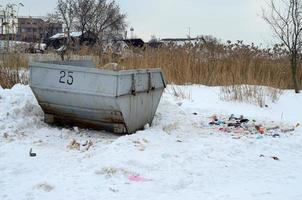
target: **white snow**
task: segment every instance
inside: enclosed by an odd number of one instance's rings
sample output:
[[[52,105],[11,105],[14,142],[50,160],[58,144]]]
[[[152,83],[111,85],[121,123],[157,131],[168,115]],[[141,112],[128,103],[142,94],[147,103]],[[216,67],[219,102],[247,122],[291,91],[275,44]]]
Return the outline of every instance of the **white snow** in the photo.
[[[72,37],[80,37],[82,34],[82,32],[71,32],[70,35]]]
[[[63,33],[58,33],[54,35],[49,38],[50,39],[57,39],[66,37],[67,36]]]
[[[50,126],[43,122],[43,113],[28,86],[18,85],[9,90],[0,88],[0,200],[41,199],[45,200],[60,199],[151,199],[191,199],[247,200],[251,199],[272,200],[302,200],[302,132],[300,126],[292,133],[280,133],[281,137],[276,138],[266,135],[259,139],[256,135],[243,135],[238,139],[231,134],[220,132],[208,125],[211,115],[227,116],[231,114],[240,115],[261,121],[272,121],[294,125],[301,123],[302,115],[302,95],[297,95],[290,91],[285,91],[278,103],[270,104],[268,108],[261,108],[254,105],[242,103],[226,102],[219,100],[219,88],[202,86],[181,86],[189,95],[189,99],[177,99],[172,95],[171,88],[166,90],[161,101],[152,126],[131,135],[119,135],[98,131]],[[87,146],[82,146],[86,141],[90,141],[94,144],[87,150]],[[37,157],[29,157],[30,147]],[[277,157],[281,160],[275,160],[271,157]],[[78,151],[77,142],[81,145]],[[73,139],[75,144],[69,145]]]
[[[49,38],[50,39],[59,39],[67,37],[67,34],[65,33],[58,33],[54,35]],[[82,32],[70,32],[70,36],[73,37],[78,37],[82,35]]]

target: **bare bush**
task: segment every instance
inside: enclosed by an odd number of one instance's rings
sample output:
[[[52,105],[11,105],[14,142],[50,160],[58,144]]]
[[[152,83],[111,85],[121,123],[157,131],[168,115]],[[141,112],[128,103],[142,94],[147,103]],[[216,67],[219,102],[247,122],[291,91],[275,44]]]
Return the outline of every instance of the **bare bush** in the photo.
[[[220,99],[227,101],[234,101],[250,103],[258,105],[261,107],[263,107],[267,106],[267,102],[277,102],[282,94],[282,90],[274,88],[254,85],[232,85],[234,86],[229,86],[221,87],[220,92]]]
[[[178,86],[173,84],[171,85],[169,86],[171,87],[168,87],[167,91],[174,96],[179,99],[185,100],[185,99],[189,100],[193,99],[192,98],[191,90],[187,87],[183,86]]]

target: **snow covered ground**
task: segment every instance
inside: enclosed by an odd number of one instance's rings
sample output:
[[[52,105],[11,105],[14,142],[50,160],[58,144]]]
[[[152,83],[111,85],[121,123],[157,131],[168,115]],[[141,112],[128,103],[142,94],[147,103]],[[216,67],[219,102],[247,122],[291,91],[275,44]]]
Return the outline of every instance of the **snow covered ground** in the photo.
[[[189,99],[178,99],[171,94],[171,90],[167,89],[161,101],[152,126],[134,134],[123,136],[97,131],[49,126],[43,122],[43,114],[32,93],[28,86],[18,85],[9,90],[0,89],[0,200],[43,199],[73,199],[145,199],[199,199],[240,200],[245,199],[302,200],[302,131],[300,126],[294,132],[280,133],[280,137],[275,138],[269,135],[262,136],[238,133],[225,133],[208,125],[211,116],[215,114],[219,116],[242,115],[255,121],[280,123],[290,127],[302,122],[302,95],[297,95],[290,91],[285,91],[277,104],[269,104],[267,109],[244,103],[225,102],[218,99],[220,89],[202,86],[185,86],[186,91],[191,94]],[[28,152],[31,148],[36,157],[30,157]],[[92,145],[83,146],[88,140]]]

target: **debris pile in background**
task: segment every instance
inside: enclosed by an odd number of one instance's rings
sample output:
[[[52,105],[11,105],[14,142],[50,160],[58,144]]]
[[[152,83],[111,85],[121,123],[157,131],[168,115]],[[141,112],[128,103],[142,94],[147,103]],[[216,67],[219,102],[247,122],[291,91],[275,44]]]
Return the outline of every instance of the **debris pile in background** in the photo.
[[[209,125],[213,128],[222,132],[229,133],[243,134],[252,135],[254,134],[267,135],[274,137],[280,137],[280,133],[285,133],[294,132],[296,127],[300,126],[299,122],[296,126],[287,125],[282,123],[278,123],[273,121],[269,122],[257,122],[256,120],[252,119],[248,119],[243,116],[237,117],[232,114],[231,116],[227,117],[218,117],[215,115],[212,116]]]

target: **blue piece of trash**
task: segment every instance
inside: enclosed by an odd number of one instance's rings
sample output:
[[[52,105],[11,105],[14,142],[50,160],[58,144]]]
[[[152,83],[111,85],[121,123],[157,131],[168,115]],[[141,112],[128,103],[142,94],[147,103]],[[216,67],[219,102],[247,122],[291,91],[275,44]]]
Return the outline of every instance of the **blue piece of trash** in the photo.
[[[225,122],[221,120],[218,120],[216,124],[218,125],[225,124]]]
[[[280,134],[273,134],[272,137],[276,138],[280,137]]]
[[[263,139],[263,136],[257,136],[256,139]]]

